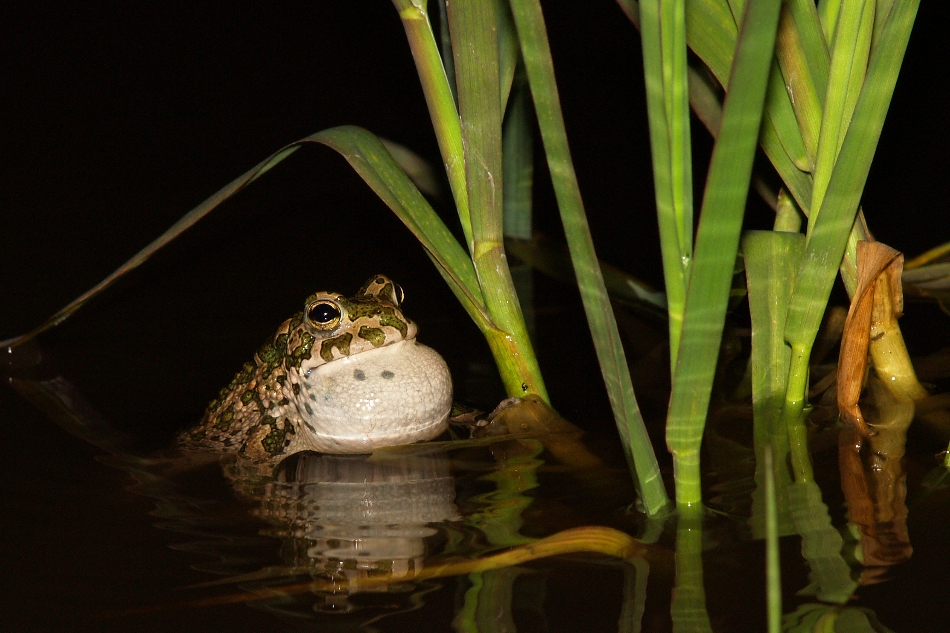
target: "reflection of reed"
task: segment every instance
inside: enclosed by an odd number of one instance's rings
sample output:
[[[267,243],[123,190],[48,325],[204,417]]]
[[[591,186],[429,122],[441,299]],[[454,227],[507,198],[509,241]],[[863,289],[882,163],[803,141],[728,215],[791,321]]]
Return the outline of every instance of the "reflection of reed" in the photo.
[[[906,432],[914,416],[914,401],[926,398],[927,392],[917,379],[897,322],[903,311],[901,279],[903,255],[878,241],[860,241],[857,246],[858,285],[854,292],[842,340],[837,376],[839,413],[846,426],[839,438],[839,462],[843,489],[852,521],[860,531],[863,562],[866,568],[891,566],[909,559],[912,552],[906,522],[907,517],[905,476],[902,465]],[[869,356],[876,372],[867,379],[870,406],[860,407],[859,401]],[[875,582],[882,573],[866,570],[862,576],[862,583]]]
[[[839,442],[839,456],[842,484],[852,521],[860,530],[863,562],[866,567],[888,567],[908,560],[913,555],[907,527],[906,478],[902,465],[906,432],[914,414],[914,404],[909,398],[895,396],[876,378],[869,379],[869,392],[874,405],[867,414],[870,425],[874,432],[867,440],[855,429],[849,427],[843,430]],[[862,583],[876,582],[882,572],[868,570],[862,577]]]
[[[712,628],[706,608],[705,592],[703,580],[702,551],[702,516],[685,513],[679,516],[677,524],[676,553],[676,585],[673,592],[671,611],[674,631],[689,631],[698,633],[711,632]]]

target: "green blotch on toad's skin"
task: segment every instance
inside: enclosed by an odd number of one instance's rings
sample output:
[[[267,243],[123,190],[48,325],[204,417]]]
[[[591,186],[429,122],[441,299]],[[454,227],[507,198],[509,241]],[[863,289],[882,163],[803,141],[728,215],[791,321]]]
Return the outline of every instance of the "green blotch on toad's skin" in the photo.
[[[333,349],[337,348],[343,356],[347,356],[351,353],[349,349],[352,338],[352,334],[348,332],[340,336],[325,340],[321,346],[320,356],[324,361],[329,362],[333,360]]]
[[[263,369],[261,374],[263,378],[268,378],[274,370],[282,364],[287,351],[287,345],[289,338],[288,333],[282,333],[275,337],[274,342],[268,342],[261,346],[257,353],[257,356]]]
[[[390,282],[385,284],[383,288],[379,291],[378,295],[388,300],[395,305],[399,303],[396,297],[395,287],[393,283]]]
[[[258,349],[258,356],[263,365],[269,365],[276,364],[283,356],[280,350],[271,342],[267,342]]]
[[[241,370],[237,373],[232,381],[231,386],[235,386],[248,383],[254,377],[257,367],[255,363],[249,361],[244,363]]]
[[[241,396],[241,402],[246,406],[256,401],[259,402],[259,397],[256,391],[252,390],[246,390]]]
[[[279,427],[276,418],[268,415],[263,418],[261,423],[270,426],[271,430],[265,437],[261,439],[261,444],[265,451],[270,454],[274,454],[283,448],[285,438],[290,428],[286,422]]]
[[[395,284],[383,276],[378,276],[366,282],[357,293],[356,297],[365,297],[373,299],[378,298],[386,299],[394,305],[398,305],[399,301],[397,299],[395,288]]]
[[[234,418],[234,409],[233,405],[231,405],[215,418],[214,427],[223,431],[228,430]]]
[[[385,344],[386,339],[385,334],[382,329],[362,325],[358,333],[358,337],[368,341],[375,347],[379,347]]]
[[[311,358],[313,345],[316,339],[310,332],[305,332],[301,334],[300,344],[289,353],[291,359],[289,365],[294,368],[299,369],[303,361]]]
[[[404,338],[407,336],[408,326],[405,321],[396,316],[394,309],[387,309],[379,318],[380,325],[392,327],[400,332],[401,336]]]
[[[355,298],[355,300],[341,300],[340,304],[350,322],[355,322],[362,318],[375,317],[381,326],[388,326],[398,330],[403,338],[407,337],[408,327],[406,322],[398,316],[395,308],[390,306],[382,306],[374,299],[363,299]]]

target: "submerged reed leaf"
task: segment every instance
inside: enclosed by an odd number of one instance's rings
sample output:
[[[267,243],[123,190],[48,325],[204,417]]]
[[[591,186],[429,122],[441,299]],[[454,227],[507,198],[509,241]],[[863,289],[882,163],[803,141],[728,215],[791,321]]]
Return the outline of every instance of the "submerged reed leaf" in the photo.
[[[767,609],[768,627],[769,633],[781,633],[782,619],[781,573],[778,537],[778,508],[771,445],[766,445],[764,452],[766,523],[766,567]]]
[[[624,532],[603,526],[582,526],[561,531],[544,538],[483,557],[470,559],[451,557],[430,559],[425,567],[415,567],[398,575],[399,582],[413,582],[505,568],[552,556],[582,553],[592,553],[625,560],[641,557],[654,557],[662,560],[663,551],[645,545]],[[338,592],[346,589],[337,577],[280,586],[281,596],[315,591]],[[260,592],[242,592],[187,602],[190,606],[206,606],[237,603],[260,599]],[[268,568],[260,572],[241,575],[199,584],[192,587],[210,587],[243,583],[275,577]],[[394,574],[380,574],[359,578],[359,588],[364,591],[392,586]],[[292,568],[284,570],[283,578],[304,572],[305,569]]]
[[[753,441],[756,456],[755,489],[750,522],[754,536],[758,538],[765,532],[765,499],[762,493],[765,489],[767,468],[764,463],[765,449],[769,448],[776,464],[786,464],[790,450],[789,431],[781,415],[790,355],[784,336],[787,304],[804,249],[804,235],[796,232],[772,231],[747,231],[741,239],[752,325],[751,381],[754,420]],[[790,526],[787,503],[787,487],[791,480],[788,468],[779,468],[771,473],[776,478],[780,534],[789,534]],[[792,462],[810,459],[807,443],[794,442]]]

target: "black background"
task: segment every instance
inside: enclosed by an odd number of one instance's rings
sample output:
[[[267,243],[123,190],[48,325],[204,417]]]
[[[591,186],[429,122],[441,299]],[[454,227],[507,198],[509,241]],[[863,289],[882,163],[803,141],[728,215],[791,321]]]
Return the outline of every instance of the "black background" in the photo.
[[[437,165],[440,161],[399,19],[389,3],[306,3],[274,7],[207,3],[86,3],[67,6],[39,3],[6,11],[3,21],[3,185],[0,191],[0,338],[21,333],[102,278],[200,201],[283,144],[330,126],[355,123],[412,148]],[[583,13],[563,2],[545,6],[572,149],[600,254],[605,260],[654,282],[660,282],[644,113],[638,37],[617,7],[608,1],[586,3]],[[331,150],[315,149],[304,152],[205,222],[211,226],[176,254],[182,258],[211,257],[216,248],[233,262],[250,250],[239,240],[255,233],[257,249],[281,253],[268,268],[280,278],[295,277],[307,286],[350,286],[414,248],[407,235]],[[880,239],[911,255],[948,238],[942,220],[947,191],[942,68],[942,3],[924,2],[864,199],[868,222]],[[379,257],[353,265],[347,255],[361,241],[372,241]],[[550,231],[553,208],[547,188],[539,187],[539,223]],[[306,232],[312,245],[309,249],[282,249],[277,241],[291,232]],[[262,271],[257,280],[265,288],[276,282]],[[693,128],[704,149],[705,131]],[[372,222],[373,232],[357,228]]]

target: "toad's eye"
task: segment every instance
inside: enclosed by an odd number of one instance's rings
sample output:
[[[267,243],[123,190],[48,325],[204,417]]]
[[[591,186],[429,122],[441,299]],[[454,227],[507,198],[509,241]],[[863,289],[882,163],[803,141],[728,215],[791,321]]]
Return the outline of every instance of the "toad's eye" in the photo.
[[[398,284],[394,284],[394,304],[398,307],[402,304],[405,298],[405,294],[403,288]]]
[[[326,300],[318,300],[308,305],[305,314],[308,325],[317,330],[324,331],[334,330],[340,322],[341,316],[340,308],[333,302]]]

